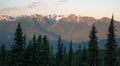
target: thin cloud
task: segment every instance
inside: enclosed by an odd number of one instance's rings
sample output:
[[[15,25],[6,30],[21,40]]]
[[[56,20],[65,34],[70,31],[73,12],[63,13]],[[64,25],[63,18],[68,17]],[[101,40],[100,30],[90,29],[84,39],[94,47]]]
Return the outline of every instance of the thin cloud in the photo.
[[[30,3],[26,3],[24,6],[27,8],[35,8],[39,6],[41,4],[43,4],[43,2],[28,2]]]
[[[17,7],[10,7],[6,8],[0,9],[0,12],[6,12],[15,11],[19,11],[21,9]]]
[[[68,0],[57,0],[57,2],[68,2]]]
[[[26,9],[33,9],[37,8],[40,4],[43,4],[43,2],[30,2],[26,3],[20,6],[12,7],[8,7],[0,9],[0,12],[7,12],[14,11],[18,11]]]

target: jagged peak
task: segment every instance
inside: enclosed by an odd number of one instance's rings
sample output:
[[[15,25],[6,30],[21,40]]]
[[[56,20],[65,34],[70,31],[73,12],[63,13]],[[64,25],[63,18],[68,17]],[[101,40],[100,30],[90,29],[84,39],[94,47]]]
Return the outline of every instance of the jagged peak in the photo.
[[[34,14],[32,15],[25,15],[14,17],[6,15],[2,15],[0,16],[0,20],[5,20],[9,21],[16,20],[21,20],[21,19],[25,20],[29,19],[27,20],[31,20],[35,18],[36,19],[40,22],[44,23],[45,22],[53,24],[59,22],[64,22],[62,21],[66,22],[70,22],[81,23],[93,24],[95,22],[109,22],[110,20],[111,19],[107,17],[103,17],[99,19],[93,18],[95,17],[83,16],[73,14],[67,15],[57,15],[55,14],[44,16],[40,14]],[[45,19],[46,17],[47,19]],[[46,20],[48,19],[48,21]]]

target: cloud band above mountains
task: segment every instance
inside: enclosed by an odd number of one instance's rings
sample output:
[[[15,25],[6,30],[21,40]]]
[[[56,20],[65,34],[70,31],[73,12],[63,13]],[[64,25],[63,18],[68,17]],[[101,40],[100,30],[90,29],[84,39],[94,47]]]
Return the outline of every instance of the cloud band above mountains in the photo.
[[[68,2],[68,0],[57,0],[57,2]]]

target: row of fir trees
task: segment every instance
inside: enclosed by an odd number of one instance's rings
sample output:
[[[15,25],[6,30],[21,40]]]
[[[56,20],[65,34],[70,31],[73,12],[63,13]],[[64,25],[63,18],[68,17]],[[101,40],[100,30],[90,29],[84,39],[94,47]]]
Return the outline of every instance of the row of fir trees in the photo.
[[[88,43],[88,48],[79,46],[77,50],[73,52],[72,44],[73,46],[72,39],[70,42],[69,49],[70,50],[66,51],[66,47],[62,41],[61,36],[59,36],[58,41],[56,52],[53,51],[53,47],[49,45],[49,38],[48,40],[47,36],[43,36],[41,35],[36,38],[35,34],[32,39],[32,40],[29,41],[29,43],[26,43],[26,36],[24,35],[23,34],[20,23],[18,25],[15,34],[14,39],[14,43],[9,47],[11,48],[6,48],[5,44],[1,45],[0,52],[0,66],[120,66],[119,62],[119,55],[117,51],[117,44],[115,40],[115,32],[113,16],[112,17],[108,30],[107,39],[107,43],[105,45],[106,48],[104,49],[100,49],[98,46],[98,39],[96,35],[97,31],[94,24],[93,25],[90,32],[89,37],[90,39]]]

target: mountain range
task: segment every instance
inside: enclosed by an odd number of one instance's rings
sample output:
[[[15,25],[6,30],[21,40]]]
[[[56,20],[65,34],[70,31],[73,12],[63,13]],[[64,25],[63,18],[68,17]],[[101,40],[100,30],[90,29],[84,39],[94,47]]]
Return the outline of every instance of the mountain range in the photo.
[[[62,39],[65,41],[73,40],[74,44],[75,43],[83,41],[88,41],[89,39],[89,35],[91,28],[92,24],[95,24],[96,28],[98,33],[97,34],[99,40],[102,40],[107,38],[107,33],[109,24],[111,19],[106,17],[100,18],[102,19],[97,19],[93,17],[85,16],[77,16],[73,14],[67,16],[63,15],[54,15],[56,14],[52,15],[45,16],[38,14],[32,14],[34,15],[26,16],[20,16],[14,17],[5,15],[1,15],[0,18],[0,43],[13,43],[13,39],[16,27],[17,27],[18,22],[21,23],[22,29],[24,34],[26,34],[28,40],[31,39],[34,34],[36,34],[36,36],[41,35],[47,35],[49,37],[50,41],[55,41],[57,40],[59,35],[61,35]],[[119,38],[120,36],[120,22],[115,20],[114,19],[116,32],[116,38]]]

